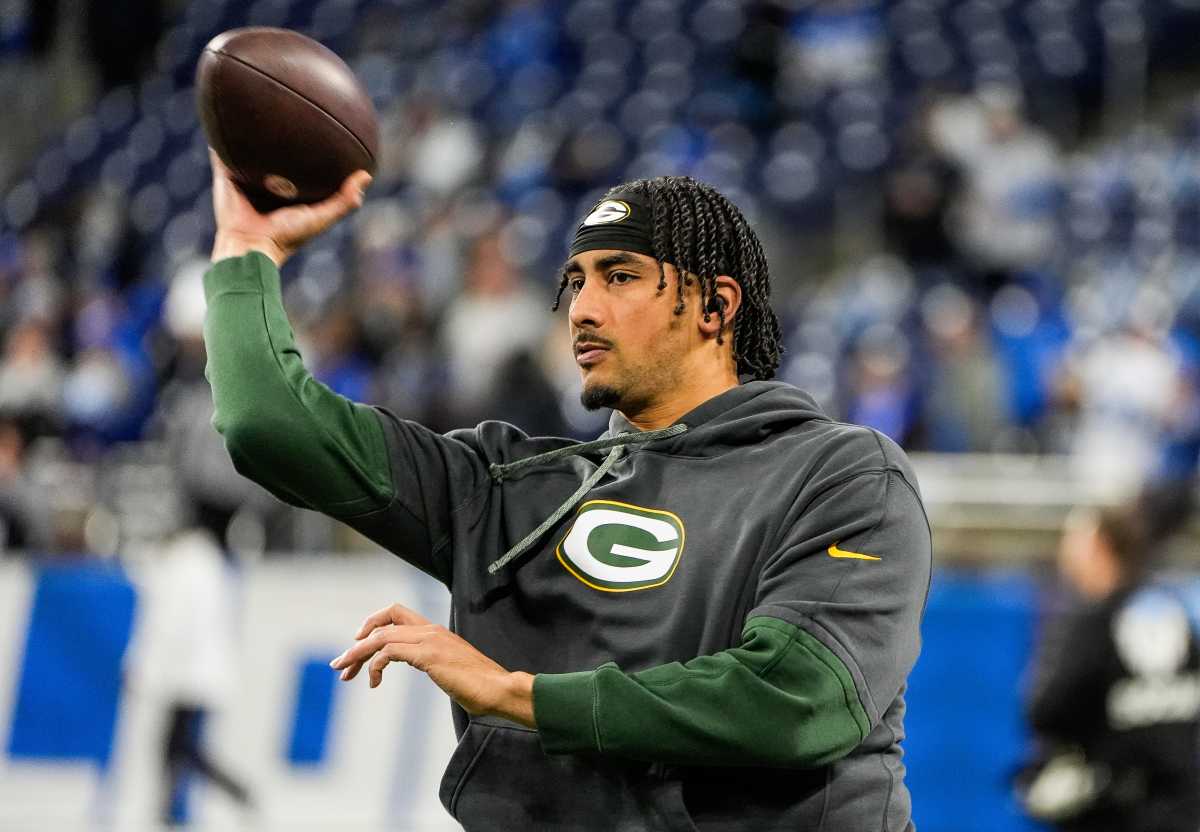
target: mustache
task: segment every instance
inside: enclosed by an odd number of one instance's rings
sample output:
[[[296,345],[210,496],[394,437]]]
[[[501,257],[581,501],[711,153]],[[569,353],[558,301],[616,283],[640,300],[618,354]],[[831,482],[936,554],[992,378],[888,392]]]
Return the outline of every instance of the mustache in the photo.
[[[610,340],[594,335],[586,333],[581,333],[574,338],[573,346],[577,349],[579,345],[586,343],[593,344],[610,349],[615,345]]]

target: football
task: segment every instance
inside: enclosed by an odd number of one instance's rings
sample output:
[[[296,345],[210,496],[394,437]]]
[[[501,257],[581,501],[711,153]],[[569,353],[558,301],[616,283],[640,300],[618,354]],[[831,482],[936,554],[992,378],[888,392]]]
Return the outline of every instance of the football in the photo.
[[[328,48],[296,31],[265,27],[231,29],[210,40],[200,56],[196,77],[197,106],[207,139],[256,209],[264,212],[289,204],[317,202],[333,194],[348,174],[360,169],[375,172],[378,144],[378,119],[368,94],[346,63]]]

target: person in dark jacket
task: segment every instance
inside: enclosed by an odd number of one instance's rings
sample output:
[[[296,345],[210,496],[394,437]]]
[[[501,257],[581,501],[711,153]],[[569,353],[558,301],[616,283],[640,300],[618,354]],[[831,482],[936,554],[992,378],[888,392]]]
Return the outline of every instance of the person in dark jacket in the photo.
[[[1151,581],[1146,570],[1155,541],[1147,535],[1143,510],[1132,506],[1076,511],[1068,521],[1059,551],[1059,571],[1080,600],[1049,626],[1035,663],[1027,706],[1029,721],[1043,746],[1044,758],[1025,792],[1025,804],[1032,815],[1051,822],[1066,832],[1194,832],[1200,825],[1200,653],[1186,603],[1171,587]]]
[[[366,175],[355,175],[326,203],[257,215],[214,158],[217,235],[206,281],[208,366],[219,430],[238,469],[286,501],[339,518],[448,586],[453,602],[448,628],[396,603],[367,618],[354,645],[332,663],[348,681],[366,666],[372,687],[395,660],[423,671],[451,697],[459,744],[442,781],[441,801],[466,829],[727,830],[913,830],[901,754],[905,682],[919,651],[919,626],[932,570],[930,532],[910,464],[898,446],[870,429],[832,422],[802,390],[771,380],[782,352],[765,259],[757,237],[736,207],[709,186],[681,176],[636,181],[611,190],[580,223],[558,286],[569,298],[569,324],[587,408],[612,407],[609,430],[592,442],[529,436],[502,421],[440,434],[381,409],[349,401],[314,381],[301,362],[280,298],[278,267],[298,246],[360,204]]]

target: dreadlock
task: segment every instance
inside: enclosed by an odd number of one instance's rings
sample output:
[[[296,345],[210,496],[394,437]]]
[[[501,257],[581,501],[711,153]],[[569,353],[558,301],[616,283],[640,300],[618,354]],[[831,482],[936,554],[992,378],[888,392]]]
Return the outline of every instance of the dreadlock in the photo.
[[[733,322],[733,355],[739,376],[749,375],[756,379],[772,379],[784,350],[778,320],[769,303],[770,286],[768,266],[760,241],[738,208],[711,186],[686,176],[664,176],[651,179],[640,179],[611,188],[603,199],[619,198],[620,193],[637,192],[653,207],[653,245],[660,270],[659,293],[668,289],[663,263],[673,263],[677,272],[677,302],[673,312],[679,316],[685,311],[684,288],[698,278],[705,321],[717,313],[721,323],[717,342],[723,345],[722,335],[726,328],[724,306],[717,306],[715,313],[710,311],[717,275],[733,276],[742,289],[742,303]],[[558,309],[569,279],[563,274],[553,308]]]

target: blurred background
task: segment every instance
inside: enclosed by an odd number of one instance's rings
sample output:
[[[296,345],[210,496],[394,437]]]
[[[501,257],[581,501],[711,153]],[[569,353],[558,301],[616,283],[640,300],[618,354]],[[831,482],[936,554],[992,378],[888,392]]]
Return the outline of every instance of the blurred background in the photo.
[[[1043,614],[1070,599],[1054,568],[1065,517],[1072,508],[1138,504],[1159,571],[1192,603],[1200,557],[1192,514],[1200,424],[1200,0],[438,0],[0,0],[0,803],[0,829],[155,828],[167,788],[174,822],[216,827],[454,829],[436,801],[436,781],[454,743],[441,694],[398,671],[383,696],[335,690],[321,663],[336,654],[366,612],[395,600],[444,617],[443,594],[338,524],[282,505],[236,478],[209,423],[200,284],[213,232],[208,162],[191,89],[196,58],[212,35],[242,25],[300,28],[344,56],[368,88],[382,119],[382,160],[364,209],[303,250],[284,270],[285,301],[308,367],[332,389],[443,430],[499,417],[532,432],[594,438],[608,416],[582,411],[564,312],[550,313],[567,241],[582,213],[607,186],[635,177],[687,173],[719,187],[751,218],[767,249],[787,351],[778,377],[810,391],[834,417],[877,427],[912,452],[934,528],[937,573],[924,625],[925,651],[910,683],[907,758],[918,828],[950,832],[1036,829],[1014,802],[1011,778],[1035,747],[1022,708]],[[160,748],[163,732],[201,733],[214,760],[183,764]],[[210,667],[159,672],[180,652],[209,655]],[[222,621],[200,647],[189,621]],[[184,528],[215,533],[190,548],[179,543]],[[201,716],[180,713],[178,702],[199,700]]]

